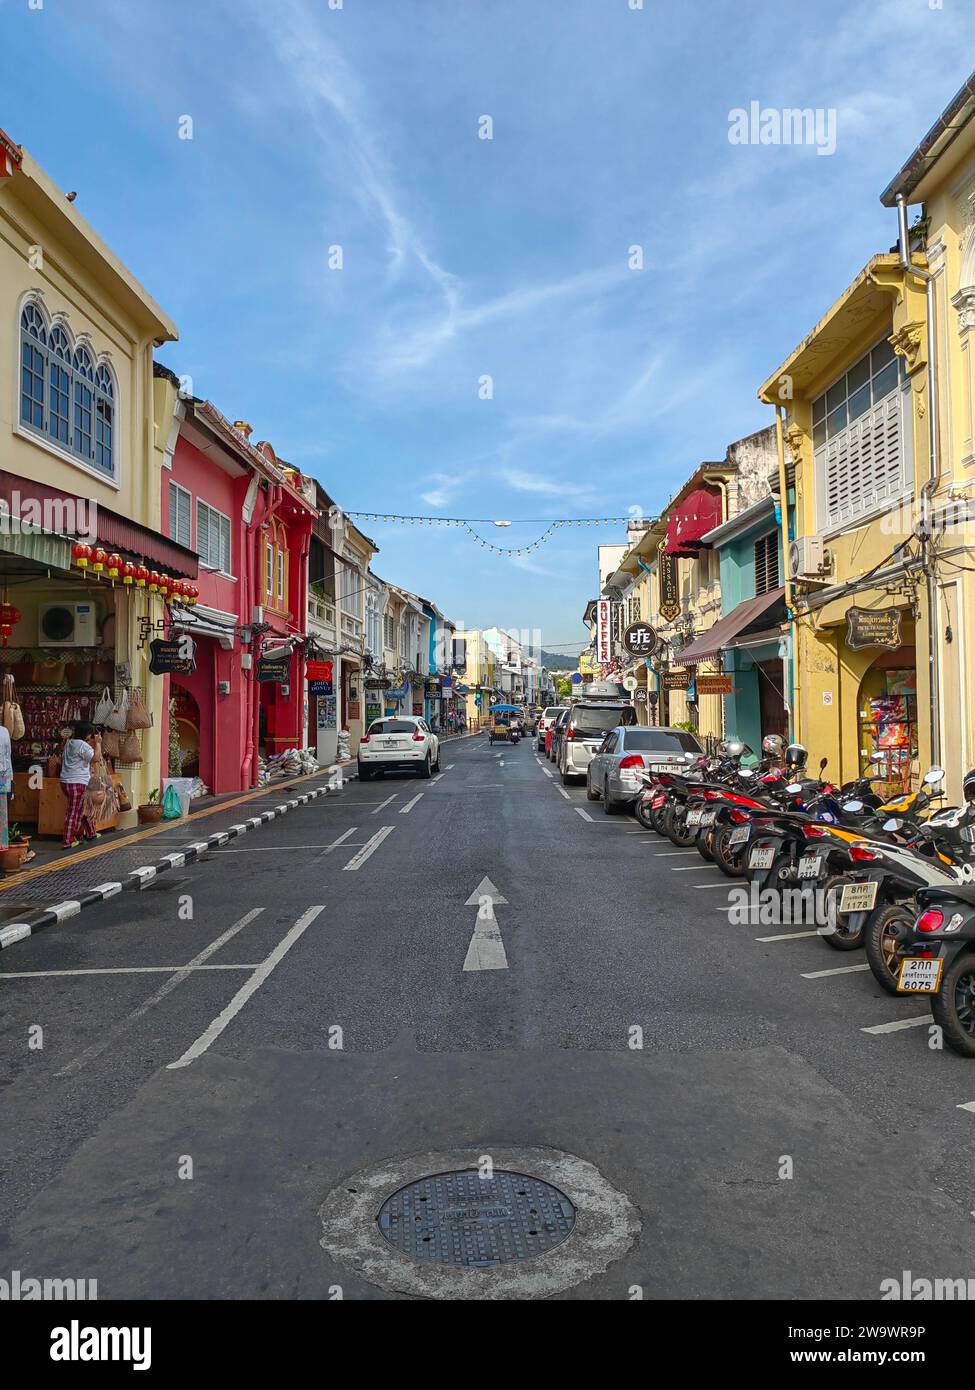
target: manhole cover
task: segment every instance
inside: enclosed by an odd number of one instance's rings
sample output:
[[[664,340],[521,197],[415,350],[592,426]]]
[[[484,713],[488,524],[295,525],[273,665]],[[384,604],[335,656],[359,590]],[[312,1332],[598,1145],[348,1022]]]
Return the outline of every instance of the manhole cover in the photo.
[[[573,1229],[576,1213],[569,1199],[551,1184],[519,1173],[495,1171],[490,1178],[473,1169],[432,1175],[400,1188],[385,1201],[377,1217],[381,1233],[398,1251],[423,1261],[473,1268],[509,1264],[541,1254],[564,1242]]]

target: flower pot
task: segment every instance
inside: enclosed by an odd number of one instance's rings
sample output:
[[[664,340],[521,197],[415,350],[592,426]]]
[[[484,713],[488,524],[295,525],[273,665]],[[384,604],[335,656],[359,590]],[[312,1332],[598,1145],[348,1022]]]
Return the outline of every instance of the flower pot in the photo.
[[[163,808],[161,803],[147,803],[140,805],[137,809],[137,815],[140,824],[154,824],[160,822],[163,816]]]
[[[20,868],[26,855],[26,847],[19,846],[11,846],[6,849],[0,849],[0,870],[7,873],[14,872]]]

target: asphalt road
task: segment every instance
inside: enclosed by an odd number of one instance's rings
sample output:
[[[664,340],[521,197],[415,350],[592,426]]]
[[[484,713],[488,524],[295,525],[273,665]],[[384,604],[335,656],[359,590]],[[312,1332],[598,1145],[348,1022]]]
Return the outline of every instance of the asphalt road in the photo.
[[[557,1298],[877,1298],[886,1277],[975,1278],[975,1228],[971,1196],[975,1127],[975,1066],[930,1046],[924,1024],[871,1034],[863,1029],[923,1017],[925,1005],[882,995],[859,955],[842,955],[795,929],[728,924],[728,882],[716,869],[563,787],[529,742],[501,751],[479,738],[445,745],[442,776],[426,784],[401,774],[347,787],[192,865],[18,944],[0,957],[0,1272],[97,1279],[99,1298],[383,1298],[412,1296],[401,1281],[323,1248],[322,1204],[365,1168],[422,1154],[552,1149],[583,1159],[638,1211],[640,1228],[603,1270],[579,1270]],[[476,906],[485,876],[505,903]]]

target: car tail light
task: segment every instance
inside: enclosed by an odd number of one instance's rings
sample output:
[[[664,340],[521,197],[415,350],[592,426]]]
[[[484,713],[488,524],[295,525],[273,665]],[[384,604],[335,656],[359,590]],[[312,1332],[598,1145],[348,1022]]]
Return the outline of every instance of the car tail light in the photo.
[[[945,920],[943,912],[935,908],[930,908],[921,914],[916,923],[916,930],[923,932],[932,932],[940,930]]]
[[[369,743],[370,735],[363,735],[360,740],[360,745]]]
[[[424,741],[425,736],[422,732],[416,731],[412,737],[412,741],[418,741],[420,742]]]
[[[643,767],[643,760],[641,756],[633,754],[625,756],[620,762],[620,769],[639,767]]]
[[[865,845],[854,844],[850,846],[850,857],[855,862],[872,862],[877,860],[879,856]]]

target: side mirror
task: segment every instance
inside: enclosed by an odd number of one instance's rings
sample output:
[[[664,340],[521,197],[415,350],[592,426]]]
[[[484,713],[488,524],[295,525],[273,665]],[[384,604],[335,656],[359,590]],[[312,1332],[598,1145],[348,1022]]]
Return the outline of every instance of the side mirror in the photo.
[[[945,773],[944,769],[938,766],[932,766],[924,776],[923,780],[926,785],[934,785],[943,780]]]
[[[820,760],[819,768],[821,773],[827,766],[828,764],[828,758],[824,757]]]
[[[903,820],[896,818],[891,818],[884,822],[882,828],[889,833],[900,829],[903,824]]]
[[[755,775],[752,769],[740,769],[739,776],[743,778],[751,778]]]
[[[843,810],[849,812],[855,813],[863,810],[865,804],[860,800],[854,799],[843,803]]]
[[[786,791],[793,795],[797,795],[802,792],[803,788],[801,783],[791,783],[786,785]]]

